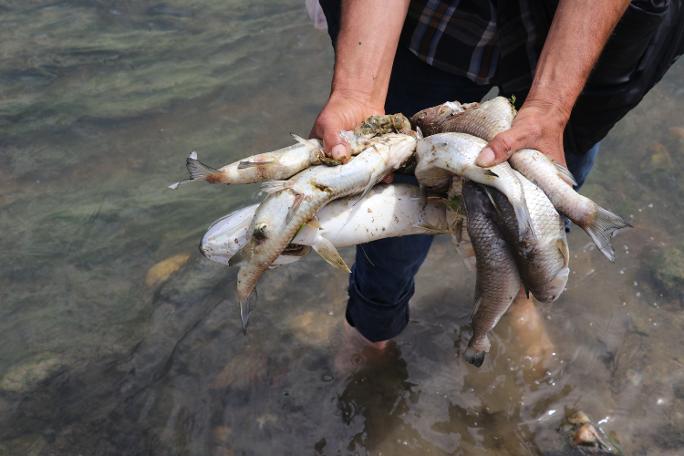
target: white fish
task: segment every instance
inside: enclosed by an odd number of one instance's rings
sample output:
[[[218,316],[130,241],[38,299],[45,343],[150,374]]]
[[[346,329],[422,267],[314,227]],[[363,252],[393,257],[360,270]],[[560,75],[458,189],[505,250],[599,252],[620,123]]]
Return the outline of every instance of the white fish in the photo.
[[[238,274],[238,299],[243,305],[252,293],[260,276],[273,262],[291,241],[303,225],[311,220],[319,209],[332,200],[346,196],[368,191],[386,175],[399,167],[410,158],[415,149],[416,138],[403,134],[387,134],[373,139],[372,145],[343,165],[332,167],[316,167],[307,169],[290,180],[265,183],[264,190],[272,194],[268,198],[291,194],[294,201],[287,211],[280,210],[277,217],[271,218],[273,225],[279,227],[284,225],[284,229],[269,229],[267,236],[260,236],[264,231],[254,233],[244,252],[249,261],[242,266]],[[328,262],[342,269],[349,269],[332,244],[323,242],[319,245],[314,247]]]
[[[312,246],[320,242],[319,237],[325,238],[336,248],[347,247],[385,238],[419,234],[447,233],[444,199],[438,198],[429,198],[426,202],[417,186],[405,184],[377,185],[363,198],[359,200],[356,196],[342,198],[331,202],[319,210],[314,220],[302,227],[289,245]],[[231,259],[249,242],[250,236],[249,227],[259,204],[255,204],[237,210],[223,217],[212,224],[201,241],[200,250],[208,259],[225,265],[232,264]],[[286,264],[302,257],[286,254],[287,250],[274,261],[273,265]]]
[[[458,175],[483,184],[491,186],[502,192],[509,200],[514,208],[521,236],[531,228],[530,217],[525,200],[523,187],[514,171],[507,162],[488,168],[479,167],[475,164],[478,154],[486,144],[484,140],[465,133],[454,133],[450,132],[432,135],[419,140],[416,151],[417,163],[415,170],[415,175],[421,186],[443,188],[450,184],[453,175]]]

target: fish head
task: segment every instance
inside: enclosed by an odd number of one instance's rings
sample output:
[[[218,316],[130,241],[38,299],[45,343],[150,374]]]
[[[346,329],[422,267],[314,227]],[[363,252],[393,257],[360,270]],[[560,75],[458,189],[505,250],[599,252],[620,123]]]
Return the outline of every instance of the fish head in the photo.
[[[555,275],[553,279],[534,295],[536,299],[543,303],[550,303],[557,300],[565,289],[569,275],[570,270],[568,267],[564,267]]]
[[[222,264],[228,265],[231,258],[241,250],[249,242],[249,226],[253,216],[257,208],[257,204],[236,210],[212,223],[202,238],[199,249],[203,256],[212,261]]]

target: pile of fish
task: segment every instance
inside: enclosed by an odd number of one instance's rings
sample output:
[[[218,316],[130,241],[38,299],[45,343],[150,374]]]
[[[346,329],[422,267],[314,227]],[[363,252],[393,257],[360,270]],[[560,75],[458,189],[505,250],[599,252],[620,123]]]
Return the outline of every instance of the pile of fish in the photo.
[[[199,161],[194,151],[186,160],[190,178],[169,186],[174,189],[189,181],[229,184],[263,182],[264,201],[233,212],[213,223],[201,241],[201,252],[211,260],[239,268],[237,286],[243,328],[247,326],[250,305],[258,279],[269,268],[296,261],[313,249],[333,266],[349,272],[349,268],[336,249],[384,238],[418,234],[450,233],[464,252],[471,242],[477,271],[473,331],[465,356],[468,362],[480,367],[490,347],[488,335],[522,289],[544,303],[554,302],[564,290],[569,274],[569,255],[561,213],[586,231],[603,254],[611,260],[615,259],[610,239],[616,231],[629,225],[621,218],[574,191],[572,174],[537,150],[526,149],[516,152],[507,162],[485,169],[474,164],[480,151],[492,137],[509,128],[516,112],[507,99],[499,97],[479,104],[451,102],[421,111],[409,121],[401,114],[371,117],[355,130],[339,133],[351,145],[352,157],[347,163],[337,163],[324,155],[320,141],[295,136],[296,144],[287,148],[252,156],[215,170]],[[413,170],[420,187],[405,184],[381,185],[382,178],[401,168]]]

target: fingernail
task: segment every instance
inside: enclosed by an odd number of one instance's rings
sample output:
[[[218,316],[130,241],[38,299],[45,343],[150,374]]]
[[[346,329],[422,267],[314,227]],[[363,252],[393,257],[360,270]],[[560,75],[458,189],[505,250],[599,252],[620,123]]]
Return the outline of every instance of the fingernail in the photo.
[[[494,161],[495,157],[494,151],[489,147],[485,147],[480,153],[477,159],[476,164],[481,167],[487,167],[492,165]]]
[[[347,153],[345,146],[342,144],[336,144],[331,150],[331,154],[334,159],[338,160],[342,159],[346,157]]]

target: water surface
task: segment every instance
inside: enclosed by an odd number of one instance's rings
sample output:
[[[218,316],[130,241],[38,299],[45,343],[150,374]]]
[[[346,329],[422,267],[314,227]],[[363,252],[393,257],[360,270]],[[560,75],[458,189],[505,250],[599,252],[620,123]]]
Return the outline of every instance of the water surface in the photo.
[[[684,230],[684,107],[684,67],[681,62],[608,137],[584,193],[630,219],[636,228],[616,238],[617,263],[609,264],[578,229],[571,234],[572,274],[567,291],[555,305],[539,307],[553,347],[544,364],[531,361],[542,350],[534,337],[521,337],[516,316],[505,317],[495,331],[492,352],[481,370],[466,364],[461,355],[468,337],[474,275],[462,265],[448,239],[438,239],[419,275],[410,324],[383,359],[352,359],[364,367],[349,372],[338,369],[347,278],[313,256],[267,274],[259,288],[259,301],[247,336],[242,336],[233,292],[235,272],[203,260],[195,248],[206,227],[223,213],[258,200],[257,186],[217,187],[193,184],[173,193],[165,187],[184,174],[184,156],[194,149],[205,162],[219,164],[291,143],[288,132],[307,133],[327,94],[333,57],[327,37],[310,26],[301,1],[22,1],[0,0],[0,213],[0,455],[27,455],[438,454],[519,455],[568,454],[567,437],[558,428],[568,410],[583,410],[629,454],[681,454],[684,448],[684,320],[683,311],[684,244],[679,235]],[[169,276],[153,266],[173,256],[178,271]]]

